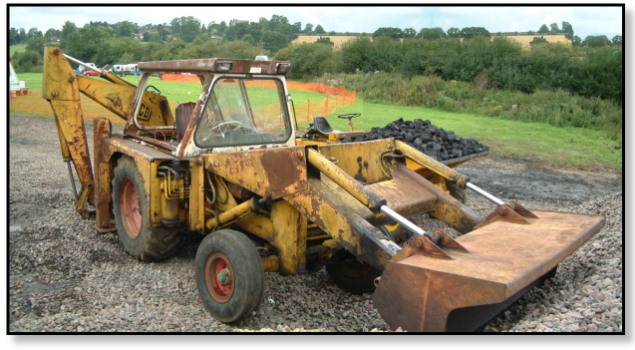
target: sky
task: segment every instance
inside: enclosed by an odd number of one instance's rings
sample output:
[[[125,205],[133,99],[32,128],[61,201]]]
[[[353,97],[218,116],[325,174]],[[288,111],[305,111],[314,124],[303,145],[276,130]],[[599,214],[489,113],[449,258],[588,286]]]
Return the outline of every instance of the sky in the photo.
[[[57,6],[47,7],[9,7],[9,27],[29,29],[35,27],[44,32],[50,28],[61,29],[64,21],[73,21],[79,28],[91,21],[105,21],[112,24],[125,20],[141,25],[168,23],[174,18],[184,16],[193,16],[206,25],[213,21],[218,23],[235,19],[257,22],[260,17],[270,19],[273,14],[287,17],[290,23],[301,22],[304,29],[305,24],[322,25],[326,31],[371,33],[381,27],[414,28],[417,32],[422,28],[440,27],[446,31],[450,28],[484,27],[491,32],[537,31],[542,24],[557,23],[560,28],[563,21],[569,22],[573,27],[575,34],[583,40],[588,35],[605,35],[610,39],[616,35],[622,35],[622,8],[618,6],[610,7],[595,7],[582,5],[558,7],[520,6],[449,6],[445,7],[433,6],[401,6],[383,7],[366,4],[360,7],[344,6],[297,6],[297,1],[295,5],[279,6],[248,6],[204,7],[198,6],[176,7],[160,7],[156,6],[134,7],[113,5],[106,7]]]

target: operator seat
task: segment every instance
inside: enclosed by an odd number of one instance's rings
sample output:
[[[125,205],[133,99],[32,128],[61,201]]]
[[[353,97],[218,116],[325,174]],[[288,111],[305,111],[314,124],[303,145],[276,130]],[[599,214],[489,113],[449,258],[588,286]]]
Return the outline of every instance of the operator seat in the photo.
[[[177,136],[179,140],[181,140],[185,131],[186,130],[191,119],[195,108],[196,104],[195,102],[188,102],[186,103],[181,103],[176,107],[175,112],[175,121],[177,132]]]
[[[314,116],[314,122],[313,129],[318,132],[324,135],[324,136],[328,136],[333,130],[326,118],[327,117],[321,116]]]

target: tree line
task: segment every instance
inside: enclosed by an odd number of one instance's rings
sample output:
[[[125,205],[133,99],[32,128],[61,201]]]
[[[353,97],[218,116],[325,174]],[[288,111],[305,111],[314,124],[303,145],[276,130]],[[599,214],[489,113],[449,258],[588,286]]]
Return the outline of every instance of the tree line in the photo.
[[[110,24],[103,22],[91,22],[80,28],[68,20],[60,30],[49,29],[43,34],[34,27],[28,31],[11,29],[9,35],[11,43],[26,41],[26,52],[14,54],[10,61],[18,71],[41,71],[43,46],[57,44],[68,54],[83,61],[102,65],[146,61],[217,57],[252,59],[260,52],[280,60],[290,60],[293,66],[290,79],[313,80],[326,73],[368,73],[381,72],[402,74],[407,77],[426,75],[436,75],[444,79],[478,83],[489,88],[505,89],[530,93],[539,89],[561,88],[584,96],[596,96],[622,101],[622,60],[621,37],[611,40],[607,38],[589,37],[576,46],[549,43],[537,37],[531,44],[531,50],[523,50],[518,43],[488,31],[482,27],[450,28],[447,32],[440,28],[423,28],[417,32],[411,28],[380,28],[370,35],[364,34],[335,50],[333,42],[324,36],[312,44],[289,44],[300,34],[327,34],[323,27],[291,22],[284,16],[273,15],[270,19],[262,18],[257,22],[235,20],[204,24],[194,17],[175,18],[169,23],[142,26],[126,21]],[[573,27],[564,21],[561,30],[554,22],[549,33],[563,33],[574,39]],[[538,31],[544,31],[545,24]]]

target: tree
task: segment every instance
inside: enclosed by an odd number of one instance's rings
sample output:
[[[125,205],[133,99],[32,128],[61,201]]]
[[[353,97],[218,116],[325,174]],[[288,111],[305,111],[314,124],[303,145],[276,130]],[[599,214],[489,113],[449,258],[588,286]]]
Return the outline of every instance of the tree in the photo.
[[[60,39],[59,38],[61,32],[62,31],[51,28],[45,32],[44,37],[47,41],[49,43],[53,41],[55,37],[56,38]]]
[[[364,72],[373,72],[378,71],[390,73],[400,66],[403,59],[403,55],[400,49],[402,44],[388,36],[382,35],[373,40],[373,41],[365,53],[365,58],[364,63],[361,68]]]
[[[18,38],[18,43],[26,43],[27,37],[27,36],[26,32],[24,28],[20,28]]]
[[[109,31],[103,27],[86,25],[69,35],[66,41],[66,51],[69,55],[85,62],[93,62],[100,64],[111,63],[113,62],[94,62],[98,59],[97,54],[99,50],[103,47],[105,42],[110,38]]]
[[[170,22],[172,30],[172,34],[177,36],[183,40],[187,43],[192,42],[201,32],[201,22],[197,19],[192,16],[183,16],[179,18],[175,18]]]
[[[611,46],[611,41],[604,35],[600,35],[602,36],[587,36],[583,42],[580,44],[583,46],[594,47]]]
[[[156,26],[156,28],[157,34],[160,39],[160,40],[165,41],[167,40],[168,31],[166,30],[164,25],[160,24]]]
[[[460,37],[467,39],[469,39],[478,36],[484,36],[488,38],[491,38],[491,34],[483,27],[467,27],[462,29],[460,33]]]
[[[293,24],[293,28],[295,32],[296,33],[301,33],[302,31],[302,26],[301,22],[296,22]]]
[[[545,34],[549,33],[549,29],[546,24],[543,24],[537,32],[540,34]]]
[[[334,31],[330,31],[329,34],[329,35],[334,36],[338,34]]]
[[[336,55],[333,50],[332,46],[315,43],[302,43],[288,46],[275,54],[274,59],[279,60],[287,60],[291,62],[292,70],[290,76],[294,79],[304,79],[321,76],[325,73],[330,71],[332,62]]]
[[[27,34],[27,40],[30,39],[39,37],[43,37],[43,35],[41,31],[34,27],[35,28],[30,28]]]
[[[274,53],[287,46],[291,42],[290,38],[278,32],[270,31],[266,31],[262,33],[261,41],[264,48]]]
[[[225,21],[221,21],[218,28],[218,34],[223,36],[227,28],[227,25]]]
[[[116,23],[114,26],[114,33],[116,37],[132,37],[136,33],[134,24],[128,21],[123,21]]]
[[[388,27],[381,27],[372,34],[373,39],[374,39],[381,36],[387,36],[391,38],[392,39],[398,39],[403,38],[404,34],[402,30],[400,28]]]
[[[547,43],[548,42],[545,38],[541,36],[542,37],[534,37],[532,41],[528,44],[531,46],[539,44]]]
[[[66,40],[68,39],[69,35],[77,31],[77,29],[76,25],[72,22],[68,21],[66,21],[62,27],[61,33],[60,36],[60,46],[63,50],[66,46]]]
[[[14,45],[18,44],[19,35],[19,31],[15,28],[11,27],[9,33],[9,45]]]
[[[199,20],[189,16],[185,22],[181,24],[179,35],[186,43],[190,43],[200,34],[201,30],[201,25]]]
[[[573,36],[572,39],[572,44],[573,46],[577,46],[581,44],[581,38],[577,36]]]
[[[443,30],[443,29],[436,27],[438,28],[422,28],[418,34],[417,35],[418,38],[420,38],[428,40],[444,38],[448,36]]]
[[[570,23],[563,21],[562,23],[561,32],[564,33],[566,38],[570,40],[572,40],[574,33],[574,31]]]
[[[309,23],[308,22],[305,26],[304,33],[309,35],[313,34],[313,25]]]
[[[550,32],[551,34],[555,34],[560,32],[560,28],[559,30],[557,23],[552,23],[550,26]]]
[[[246,34],[241,38],[241,42],[242,41],[249,43],[251,45],[255,45],[255,40],[251,34]]]
[[[338,55],[338,71],[345,73],[355,73],[358,69],[362,69],[366,59],[367,52],[372,43],[368,37],[360,37],[348,41],[342,45]]]
[[[612,39],[612,41],[613,45],[617,45],[622,46],[622,36],[620,35],[615,35]]]
[[[334,43],[329,39],[331,38],[325,37],[320,37],[315,43],[319,44],[323,44],[330,45],[332,48],[334,45]]]
[[[326,34],[326,32],[323,27],[319,24],[318,24],[315,29],[315,31],[314,29],[315,34]]]
[[[44,48],[44,47],[47,43],[46,39],[43,37],[35,37],[28,40],[27,41],[27,45],[26,49],[32,51],[36,52],[41,55],[43,56]]]
[[[453,28],[448,29],[447,34],[450,37],[455,38],[459,38],[460,34],[460,30],[457,28],[451,27]]]
[[[417,33],[413,28],[405,28],[403,32],[404,38],[412,38],[416,37]]]

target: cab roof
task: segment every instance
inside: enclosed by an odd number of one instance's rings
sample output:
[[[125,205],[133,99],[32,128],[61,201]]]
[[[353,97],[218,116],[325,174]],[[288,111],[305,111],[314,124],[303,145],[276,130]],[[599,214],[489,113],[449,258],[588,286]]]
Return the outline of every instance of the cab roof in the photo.
[[[191,59],[179,60],[159,61],[139,62],[138,67],[141,71],[148,72],[193,72],[228,73],[253,74],[274,75],[284,75],[289,71],[290,65],[290,61],[263,61],[232,59],[210,58],[206,59]]]

